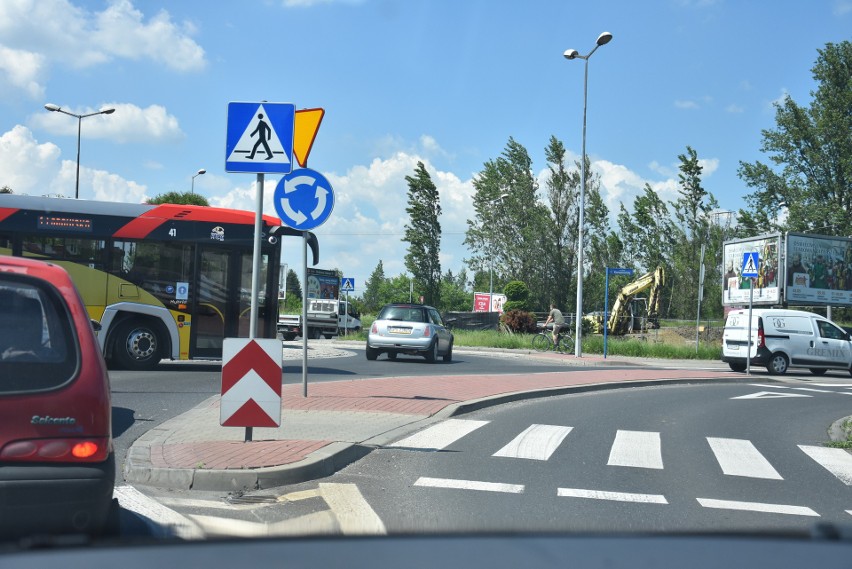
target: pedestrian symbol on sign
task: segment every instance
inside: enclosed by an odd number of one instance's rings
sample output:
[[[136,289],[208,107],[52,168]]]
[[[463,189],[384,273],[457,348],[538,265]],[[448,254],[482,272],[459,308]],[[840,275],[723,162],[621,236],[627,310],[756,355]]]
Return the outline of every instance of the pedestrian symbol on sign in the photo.
[[[742,277],[747,277],[754,278],[758,277],[759,269],[759,256],[758,252],[747,252],[743,254],[743,261],[741,273]]]

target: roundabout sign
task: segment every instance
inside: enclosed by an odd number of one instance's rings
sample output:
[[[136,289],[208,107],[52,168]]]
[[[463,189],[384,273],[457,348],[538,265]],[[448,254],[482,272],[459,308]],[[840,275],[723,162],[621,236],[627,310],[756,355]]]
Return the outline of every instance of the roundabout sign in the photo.
[[[276,211],[284,224],[295,229],[303,231],[311,230],[325,222],[333,210],[334,204],[334,194],[331,185],[323,175],[311,169],[304,168],[295,170],[283,177],[277,185],[274,193],[273,200]]]

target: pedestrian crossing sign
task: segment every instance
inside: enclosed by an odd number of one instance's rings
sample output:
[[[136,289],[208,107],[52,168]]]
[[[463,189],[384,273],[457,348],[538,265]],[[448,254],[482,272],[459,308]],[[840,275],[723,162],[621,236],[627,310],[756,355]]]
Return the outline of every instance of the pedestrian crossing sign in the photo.
[[[345,292],[349,292],[354,291],[354,279],[350,278],[343,278],[341,285],[341,290]]]
[[[753,252],[747,252],[743,253],[743,260],[741,274],[742,277],[758,278],[759,268],[759,253],[755,251]]]
[[[295,105],[290,103],[248,103],[230,102],[228,108],[226,147],[226,172],[289,174],[293,168],[293,158],[295,115]]]

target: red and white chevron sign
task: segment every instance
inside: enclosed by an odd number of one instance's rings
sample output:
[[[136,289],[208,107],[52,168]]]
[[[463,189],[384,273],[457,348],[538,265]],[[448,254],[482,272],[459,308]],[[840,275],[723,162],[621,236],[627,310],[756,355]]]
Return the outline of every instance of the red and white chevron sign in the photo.
[[[220,407],[220,425],[232,427],[278,427],[281,423],[282,349],[281,340],[269,339],[225,338],[223,345],[222,385]]]

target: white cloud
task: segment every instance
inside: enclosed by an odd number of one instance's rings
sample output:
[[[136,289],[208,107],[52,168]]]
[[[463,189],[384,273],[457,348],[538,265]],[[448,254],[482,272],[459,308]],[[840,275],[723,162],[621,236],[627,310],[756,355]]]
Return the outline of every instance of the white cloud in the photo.
[[[146,22],[143,13],[135,8],[129,0],[113,1],[103,12],[89,12],[64,0],[3,0],[0,4],[0,71],[0,79],[24,91],[33,98],[41,97],[44,89],[43,77],[50,65],[59,63],[72,68],[84,68],[105,63],[115,58],[138,60],[147,59],[179,72],[196,71],[206,67],[205,52],[191,37],[196,31],[191,24],[175,24],[166,11],[161,11]]]
[[[740,114],[744,112],[744,108],[742,106],[735,104],[731,104],[726,107],[726,112],[734,114]]]
[[[847,14],[852,13],[852,0],[835,0],[834,7],[833,11],[835,15],[840,16],[844,16]]]
[[[0,186],[9,186],[15,193],[34,195],[60,195],[71,197],[75,195],[76,173],[76,160],[60,160],[61,153],[59,148],[51,143],[39,143],[27,127],[18,125],[0,136]],[[145,186],[105,171],[81,167],[80,172],[80,197],[84,199],[96,199],[109,201],[140,202],[147,198]]]
[[[6,83],[11,87],[23,90],[32,98],[43,97],[44,89],[40,79],[43,73],[44,63],[44,57],[40,54],[28,51],[12,49],[0,45],[0,86]]]
[[[143,108],[127,103],[106,104],[94,108],[66,108],[70,112],[80,115],[96,112],[101,108],[110,107],[115,109],[114,113],[107,115],[96,115],[84,119],[84,127],[87,138],[97,138],[108,139],[119,143],[138,142],[154,143],[161,142],[170,142],[182,139],[184,135],[175,116],[168,114],[165,108],[159,105],[153,105]],[[31,123],[34,127],[40,128],[56,135],[76,135],[78,126],[77,122],[74,118],[58,112],[49,112],[45,111],[32,116]]]
[[[681,109],[691,110],[700,108],[698,102],[691,100],[675,100],[674,105],[676,108]]]

